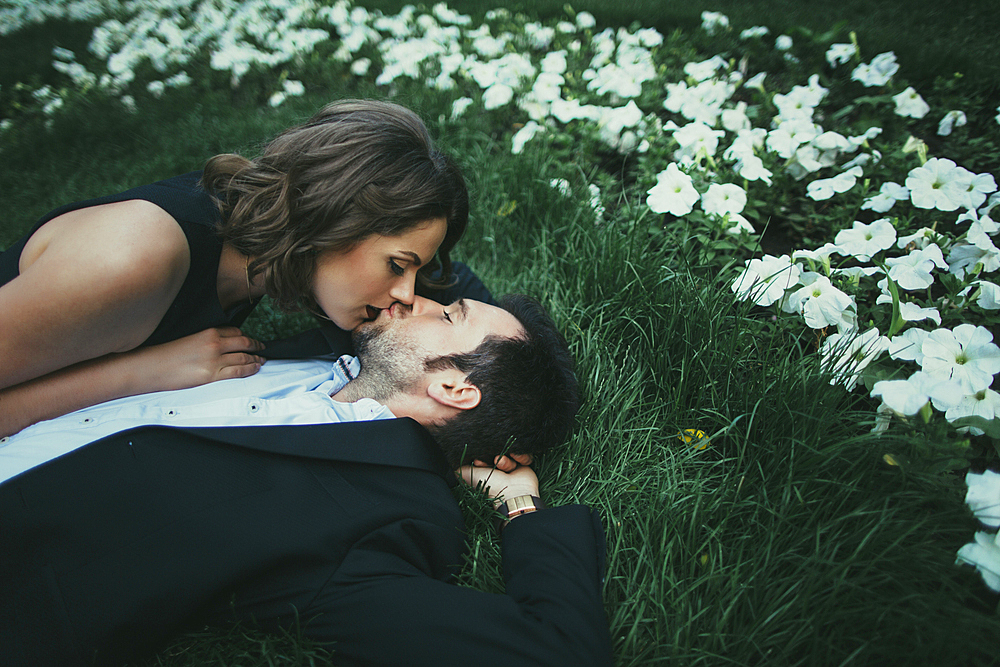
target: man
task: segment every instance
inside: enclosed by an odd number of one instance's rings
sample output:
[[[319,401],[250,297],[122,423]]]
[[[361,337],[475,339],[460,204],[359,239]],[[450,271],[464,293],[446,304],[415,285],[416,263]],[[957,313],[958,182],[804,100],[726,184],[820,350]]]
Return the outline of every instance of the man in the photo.
[[[276,403],[307,397],[308,425],[293,411],[254,427],[143,426],[79,444],[0,483],[0,663],[7,665],[119,664],[156,650],[177,633],[199,625],[249,620],[269,629],[293,627],[332,646],[337,664],[434,665],[460,664],[609,664],[610,650],[599,585],[603,536],[598,519],[582,505],[540,510],[537,480],[530,468],[513,463],[565,436],[575,411],[576,389],[564,343],[535,303],[513,297],[500,309],[467,300],[446,306],[419,299],[411,309],[397,304],[355,332],[361,369],[342,359],[335,364],[348,384],[329,378],[308,389],[283,390],[282,397],[243,396],[235,399],[249,415],[282,413]],[[462,519],[452,493],[452,465],[506,452],[509,471],[463,467],[467,482],[488,484],[490,496],[506,502],[510,525],[504,531],[505,595],[491,595],[446,584],[463,555]],[[184,398],[186,390],[149,396],[144,404],[163,424],[207,423],[199,409],[214,403]],[[63,417],[75,420],[71,433],[92,428],[111,430],[136,417],[117,401]],[[368,421],[315,424],[316,415],[345,410]],[[19,437],[34,438],[31,427],[6,443],[17,450]],[[440,448],[417,423],[433,431]]]

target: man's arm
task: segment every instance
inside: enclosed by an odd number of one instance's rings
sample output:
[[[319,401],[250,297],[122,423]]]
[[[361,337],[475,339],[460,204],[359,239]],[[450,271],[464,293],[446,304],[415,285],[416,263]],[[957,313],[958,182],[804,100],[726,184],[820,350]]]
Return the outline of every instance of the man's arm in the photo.
[[[349,664],[422,665],[611,665],[610,637],[601,599],[601,554],[604,547],[603,529],[595,513],[581,505],[538,510],[513,519],[502,534],[506,595],[495,595],[449,584],[430,576],[421,555],[438,545],[454,540],[454,535],[434,534],[447,529],[405,520],[357,543],[310,610],[303,611],[299,619],[307,634],[322,641],[334,641],[334,657]],[[537,481],[529,468],[521,467],[512,475],[483,468],[482,476],[491,473],[490,488],[494,495],[525,492],[538,496]]]

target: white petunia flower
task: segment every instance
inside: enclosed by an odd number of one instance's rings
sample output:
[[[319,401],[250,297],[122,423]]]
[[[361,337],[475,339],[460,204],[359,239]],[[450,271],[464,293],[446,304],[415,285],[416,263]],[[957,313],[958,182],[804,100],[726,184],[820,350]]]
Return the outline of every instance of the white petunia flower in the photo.
[[[958,294],[965,296],[974,291],[976,303],[979,307],[985,310],[996,310],[1000,309],[1000,286],[992,282],[983,280],[976,280]]]
[[[803,315],[806,325],[814,329],[821,329],[828,326],[836,326],[840,329],[851,328],[856,321],[856,306],[854,299],[833,285],[828,278],[818,273],[808,272],[801,274],[800,281],[803,286],[789,295],[782,308],[786,312],[796,312]]]
[[[841,230],[835,237],[834,242],[840,249],[841,254],[847,256],[852,255],[865,262],[870,261],[871,257],[881,251],[890,248],[896,240],[896,230],[886,217],[867,224],[855,220],[851,229]]]
[[[702,27],[709,35],[713,35],[718,32],[728,30],[730,23],[728,17],[721,13],[709,11],[704,11],[701,13]]]
[[[934,229],[928,227],[924,227],[911,234],[902,236],[897,239],[896,246],[902,249],[908,248],[912,246],[912,248],[924,248],[929,244],[934,242],[939,235]]]
[[[991,273],[1000,269],[1000,251],[988,236],[976,240],[976,244],[962,243],[957,243],[952,246],[948,256],[949,272],[963,279],[968,275],[975,272],[977,266],[981,265],[982,273]]]
[[[568,180],[561,178],[550,179],[550,186],[562,195],[567,197],[571,195],[571,186]]]
[[[933,282],[932,272],[934,268],[947,269],[940,247],[935,244],[928,244],[925,248],[914,250],[902,257],[891,257],[886,259],[886,264],[889,268],[889,277],[905,290],[920,290],[929,287]]]
[[[878,194],[866,198],[861,207],[862,210],[872,210],[879,213],[884,213],[890,210],[896,202],[909,199],[909,190],[905,187],[892,182],[883,183]]]
[[[679,169],[676,164],[672,163],[657,175],[657,183],[647,191],[647,205],[656,213],[669,213],[675,216],[680,217],[691,212],[695,203],[699,200],[700,196],[694,187],[691,177]]]
[[[945,418],[951,423],[966,417],[979,417],[987,421],[992,421],[1000,416],[1000,394],[988,388],[974,393],[965,395],[956,406],[948,409],[945,413]],[[958,428],[958,432],[969,432],[975,435],[983,435],[984,431],[978,427],[969,425]]]
[[[734,109],[724,109],[721,113],[721,121],[724,128],[728,131],[734,133],[751,129],[752,125],[746,113],[747,105],[745,102],[739,101]]]
[[[966,240],[970,243],[988,249],[989,245],[992,241],[991,237],[1000,232],[1000,223],[994,221],[990,215],[985,213],[976,219],[974,212],[970,212],[959,217],[955,224],[958,224],[970,220],[972,221],[966,236]]]
[[[861,334],[854,332],[832,334],[825,339],[821,348],[822,362],[826,371],[832,374],[831,385],[843,384],[848,391],[854,390],[862,370],[879,357],[888,347],[889,339],[881,335],[877,328],[873,328]]]
[[[960,548],[957,554],[956,564],[966,563],[975,566],[983,578],[985,584],[993,591],[1000,592],[1000,533],[995,534],[979,531],[975,533],[975,542],[967,544]]]
[[[890,51],[878,55],[869,64],[863,63],[856,67],[851,76],[852,80],[858,81],[867,87],[884,86],[899,69],[894,53]]]
[[[803,249],[793,251],[792,256],[792,260],[801,259],[807,259],[821,264],[828,267],[830,263],[830,256],[835,253],[839,253],[839,248],[835,245],[831,243],[827,243],[815,250]]]
[[[473,104],[473,99],[468,97],[462,97],[455,100],[452,104],[451,115],[451,119],[454,120],[462,116],[470,105]]]
[[[701,198],[702,209],[707,213],[722,217],[728,214],[738,214],[742,212],[747,202],[747,196],[745,190],[736,184],[726,184],[712,183]]]
[[[729,235],[738,236],[743,233],[752,234],[757,233],[753,226],[745,217],[738,213],[733,213],[729,215],[729,220],[730,226],[724,231]]]
[[[756,89],[763,93],[764,91],[764,81],[766,77],[766,72],[760,72],[744,82],[744,87]]]
[[[849,43],[836,43],[831,45],[827,51],[825,57],[831,68],[848,62],[859,53],[855,44]]]
[[[684,71],[687,76],[692,78],[697,82],[701,82],[709,79],[715,76],[719,70],[727,67],[727,61],[717,55],[706,60],[698,62],[689,62],[684,65]]]
[[[602,222],[606,209],[602,202],[600,188],[595,184],[588,184],[589,200],[589,204],[595,215],[595,222]]]
[[[351,63],[350,70],[355,76],[363,77],[367,75],[370,69],[371,63],[371,59],[367,58],[360,58]]]
[[[532,139],[535,135],[544,130],[544,128],[532,119],[513,135],[512,139],[511,154],[520,154],[523,150],[525,144]]]
[[[967,486],[966,503],[980,522],[992,528],[1000,528],[1000,474],[990,470],[986,470],[981,474],[967,472],[965,479]]]
[[[751,299],[759,306],[768,306],[782,298],[788,288],[795,286],[799,280],[801,269],[792,263],[787,255],[778,257],[766,255],[762,258],[749,260],[745,263],[747,268],[732,282],[731,288],[740,299]]]
[[[918,413],[929,401],[933,401],[936,408],[943,411],[955,405],[961,393],[960,387],[956,382],[948,380],[943,381],[922,371],[917,371],[905,380],[876,381],[871,392],[871,397],[881,397],[884,404],[898,414],[912,416]]]
[[[748,154],[741,157],[737,162],[734,168],[741,177],[750,181],[757,180],[762,180],[766,185],[771,185],[771,180],[772,172],[765,167],[762,160],[754,154]]]
[[[579,29],[585,30],[594,28],[596,25],[596,20],[593,14],[586,11],[582,11],[576,14],[576,24]]]
[[[869,277],[882,271],[877,267],[873,267],[851,266],[853,267],[831,268],[830,275],[835,276],[848,277],[856,283],[858,283],[862,277]]]
[[[975,209],[982,205],[987,199],[987,195],[997,190],[997,185],[993,175],[988,173],[974,174],[961,167],[957,167],[959,175],[957,179],[965,195],[960,205],[968,209]]]
[[[954,127],[959,127],[967,125],[967,118],[965,112],[958,110],[952,110],[945,115],[940,122],[938,127],[937,134],[941,136],[949,136],[952,132]]]
[[[905,321],[917,322],[930,319],[940,326],[941,322],[941,317],[939,312],[936,308],[928,307],[922,307],[916,304],[900,300],[899,305],[901,318]],[[883,292],[876,299],[876,304],[892,303],[892,295]]]
[[[1000,371],[1000,348],[992,342],[993,336],[985,327],[964,323],[957,326],[954,330],[938,329],[930,332],[921,345],[922,359],[921,366],[924,371],[943,379],[953,379],[960,383],[965,392],[971,394],[986,389],[991,385],[994,375]]]
[[[829,179],[818,179],[807,184],[807,195],[814,200],[819,201],[830,199],[835,194],[843,193],[853,188],[857,181],[857,178],[864,174],[861,167],[854,167]]]
[[[905,185],[910,191],[910,197],[913,205],[919,208],[952,211],[958,209],[966,196],[965,187],[961,180],[962,175],[953,161],[945,158],[931,158],[925,164],[910,171],[905,181]]]
[[[564,50],[548,52],[541,61],[540,66],[541,71],[546,73],[563,74],[566,72],[568,66],[567,59],[567,52]]]
[[[911,87],[907,87],[905,90],[892,97],[896,105],[895,112],[898,116],[917,118],[922,118],[930,111],[930,107],[918,93]]]
[[[706,157],[713,157],[717,152],[719,139],[725,135],[725,131],[713,129],[705,123],[696,121],[687,124],[674,132],[673,136],[680,146],[674,154],[674,159],[679,160],[686,156],[696,160]]]
[[[743,30],[740,34],[740,39],[748,39],[764,37],[770,33],[770,30],[764,26],[755,26]]]
[[[502,83],[495,83],[487,88],[483,94],[483,104],[486,109],[494,109],[506,105],[513,99],[514,93],[511,87]]]
[[[775,48],[780,51],[786,51],[792,48],[793,44],[793,41],[791,37],[783,34],[777,37],[775,41]]]
[[[923,358],[922,345],[929,332],[925,330],[917,328],[909,328],[904,333],[895,335],[891,340],[888,348],[888,352],[891,358],[895,360],[906,361],[913,361],[921,365]]]

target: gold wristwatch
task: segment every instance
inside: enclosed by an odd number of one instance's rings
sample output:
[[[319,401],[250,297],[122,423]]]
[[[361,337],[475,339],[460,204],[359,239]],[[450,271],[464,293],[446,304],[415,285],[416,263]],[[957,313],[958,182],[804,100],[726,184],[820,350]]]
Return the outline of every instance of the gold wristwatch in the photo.
[[[523,495],[509,499],[499,506],[498,511],[505,517],[500,524],[501,529],[514,518],[521,515],[533,512],[540,509],[545,509],[545,506],[539,497],[528,495]]]

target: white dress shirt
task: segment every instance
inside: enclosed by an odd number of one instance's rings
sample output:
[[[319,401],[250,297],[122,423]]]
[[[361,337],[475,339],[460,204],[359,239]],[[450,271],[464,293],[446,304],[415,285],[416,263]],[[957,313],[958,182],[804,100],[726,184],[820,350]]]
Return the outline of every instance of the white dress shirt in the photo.
[[[12,436],[0,438],[0,483],[27,470],[96,440],[123,430],[143,425],[200,426],[234,426],[329,423],[395,418],[388,408],[372,399],[362,399],[353,403],[336,402],[331,397],[356,376],[361,367],[356,358],[345,355],[338,359],[268,360],[255,375],[245,378],[220,381],[187,389],[152,393],[113,400],[32,425]]]

